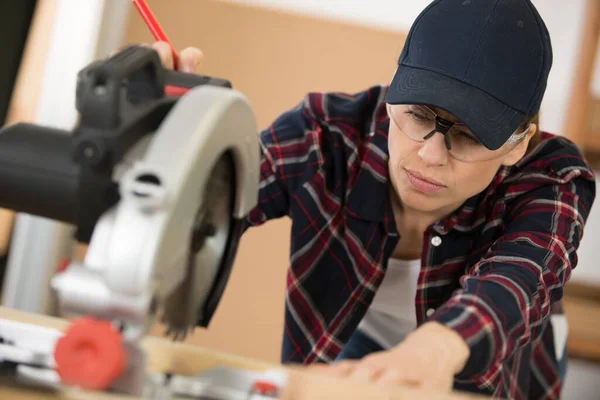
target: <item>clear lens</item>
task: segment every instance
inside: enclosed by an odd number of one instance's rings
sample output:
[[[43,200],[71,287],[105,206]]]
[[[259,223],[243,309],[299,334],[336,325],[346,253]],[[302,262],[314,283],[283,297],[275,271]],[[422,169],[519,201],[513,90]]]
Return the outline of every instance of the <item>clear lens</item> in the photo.
[[[464,124],[456,123],[445,134],[449,154],[458,160],[471,162],[489,160],[506,154],[508,150],[503,148],[493,151],[485,147]],[[409,105],[410,106],[400,105],[398,106],[388,107],[388,113],[393,123],[405,134],[411,139],[415,141],[422,142],[426,140],[426,137],[436,130],[436,114],[430,109],[426,107]]]

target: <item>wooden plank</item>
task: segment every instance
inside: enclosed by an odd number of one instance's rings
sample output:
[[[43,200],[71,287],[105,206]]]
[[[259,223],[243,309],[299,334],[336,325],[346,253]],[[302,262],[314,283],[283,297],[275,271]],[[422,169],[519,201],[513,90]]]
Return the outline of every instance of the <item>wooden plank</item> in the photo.
[[[590,89],[593,74],[600,31],[600,1],[596,0],[587,0],[582,25],[582,33],[578,45],[578,53],[573,78],[573,84],[570,95],[569,108],[564,129],[565,136],[572,140],[583,150],[587,143],[587,138],[591,135],[587,128],[588,126],[591,96]]]
[[[564,294],[567,298],[567,300],[572,299],[584,299],[597,302],[600,308],[600,287],[596,285],[585,284],[578,282],[569,282],[564,288]]]
[[[600,303],[588,300],[575,298],[565,298],[564,305],[569,325],[569,336],[583,339],[596,341],[600,344]]]
[[[274,368],[284,368],[288,374],[288,381],[281,398],[287,400],[313,400],[328,399],[361,400],[367,398],[375,400],[485,400],[485,397],[462,393],[445,393],[405,387],[385,387],[358,383],[346,380],[329,377],[299,366],[283,366],[225,353],[183,343],[177,343],[164,339],[146,336],[141,343],[149,358],[149,371],[164,372],[187,376],[194,375],[214,366],[221,366],[259,371]],[[0,400],[54,400],[58,399],[69,400],[99,400],[132,399],[133,397],[112,395],[105,393],[92,393],[70,388],[52,393],[36,391],[31,388],[16,387],[9,382],[0,382]],[[0,307],[0,318],[19,321],[62,330],[68,326],[68,321],[52,317],[38,315]]]
[[[580,339],[576,337],[570,337],[567,342],[568,352],[569,358],[578,359],[593,362],[600,363],[600,341],[596,340],[588,340]]]
[[[565,296],[564,301],[564,305],[569,327],[567,350],[570,357],[582,359],[595,362],[600,362],[600,302],[580,297]]]

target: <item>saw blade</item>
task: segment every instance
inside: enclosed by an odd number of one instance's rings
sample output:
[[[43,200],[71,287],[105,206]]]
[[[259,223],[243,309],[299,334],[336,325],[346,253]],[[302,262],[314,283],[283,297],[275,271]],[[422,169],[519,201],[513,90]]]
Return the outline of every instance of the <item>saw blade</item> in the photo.
[[[195,217],[188,250],[186,274],[185,278],[173,293],[166,298],[163,307],[162,320],[166,327],[166,335],[170,336],[175,340],[183,340],[196,325],[205,299],[222,263],[232,231],[232,218],[235,186],[233,161],[229,155],[224,155],[213,167],[201,197],[200,205]]]

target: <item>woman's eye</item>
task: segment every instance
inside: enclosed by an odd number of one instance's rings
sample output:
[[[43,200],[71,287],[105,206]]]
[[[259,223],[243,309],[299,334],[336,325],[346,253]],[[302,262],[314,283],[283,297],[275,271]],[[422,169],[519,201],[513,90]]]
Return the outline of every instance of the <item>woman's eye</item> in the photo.
[[[471,145],[481,145],[481,143],[477,138],[470,134],[462,131],[460,131],[455,134],[456,138],[457,136],[461,141],[466,142]]]
[[[426,115],[415,112],[411,110],[409,110],[405,112],[417,121],[421,122],[425,122],[433,120]]]

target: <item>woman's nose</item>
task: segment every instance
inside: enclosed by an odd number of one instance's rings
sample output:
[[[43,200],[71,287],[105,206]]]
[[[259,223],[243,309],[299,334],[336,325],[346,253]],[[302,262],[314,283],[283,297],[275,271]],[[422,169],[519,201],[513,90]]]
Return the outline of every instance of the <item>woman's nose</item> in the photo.
[[[427,164],[432,166],[445,165],[448,160],[448,151],[445,144],[444,135],[438,132],[424,142],[421,148],[418,153],[421,159]]]

